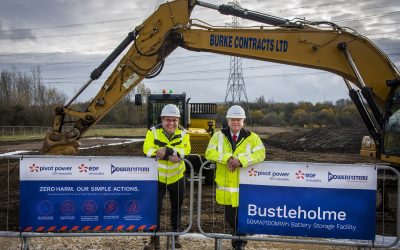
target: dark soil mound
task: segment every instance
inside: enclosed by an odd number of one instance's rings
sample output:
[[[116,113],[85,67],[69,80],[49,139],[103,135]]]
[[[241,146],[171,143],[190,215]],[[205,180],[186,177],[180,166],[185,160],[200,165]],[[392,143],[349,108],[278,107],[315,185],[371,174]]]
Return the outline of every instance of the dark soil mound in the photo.
[[[347,153],[358,153],[360,149],[363,136],[369,135],[368,131],[364,128],[338,128],[332,127],[328,128],[320,128],[297,130],[291,132],[287,132],[271,135],[267,140],[263,141],[268,145],[282,149],[296,151],[324,152]]]

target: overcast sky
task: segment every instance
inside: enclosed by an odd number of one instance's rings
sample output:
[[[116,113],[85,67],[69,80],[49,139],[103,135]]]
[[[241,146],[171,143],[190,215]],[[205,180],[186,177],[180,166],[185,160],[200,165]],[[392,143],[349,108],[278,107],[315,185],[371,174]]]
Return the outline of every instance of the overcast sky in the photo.
[[[160,0],[121,0],[115,1],[101,0],[0,0],[0,70],[10,69],[15,66],[18,71],[29,72],[33,66],[40,66],[45,86],[54,87],[64,92],[70,99],[89,78],[90,74],[126,36],[128,32],[138,25],[156,9],[158,5],[165,2]],[[400,0],[267,0],[240,0],[241,7],[289,19],[299,17],[314,21],[324,20],[334,22],[341,26],[349,27],[368,37],[388,55],[398,68],[400,64]],[[341,77],[322,71],[246,59],[242,59],[242,65],[248,100],[253,101],[262,95],[267,100],[279,102],[288,102],[309,101],[313,102],[334,101],[348,97],[345,85]],[[154,93],[159,93],[164,89],[171,89],[176,93],[186,92],[193,102],[223,102],[225,97],[231,57],[201,52],[191,52],[179,48],[168,57],[164,69],[158,77],[143,82]],[[232,17],[221,15],[217,11],[197,6],[191,16],[214,25],[224,25],[232,21]],[[88,100],[94,97],[108,75],[115,66],[116,62],[106,72],[83,93],[79,100]],[[216,5],[228,3],[222,1],[202,0]],[[255,24],[245,20],[240,20],[243,26]]]

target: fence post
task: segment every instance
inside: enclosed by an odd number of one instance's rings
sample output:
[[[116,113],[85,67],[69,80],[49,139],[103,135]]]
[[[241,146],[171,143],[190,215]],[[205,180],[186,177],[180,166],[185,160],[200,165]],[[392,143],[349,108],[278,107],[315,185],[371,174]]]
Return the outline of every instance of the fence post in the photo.
[[[29,242],[30,238],[26,236],[23,236],[22,239],[22,244],[21,248],[24,250],[29,250]]]
[[[221,250],[221,244],[222,246],[221,242],[221,239],[219,238],[215,238],[215,248],[213,249],[217,250]]]

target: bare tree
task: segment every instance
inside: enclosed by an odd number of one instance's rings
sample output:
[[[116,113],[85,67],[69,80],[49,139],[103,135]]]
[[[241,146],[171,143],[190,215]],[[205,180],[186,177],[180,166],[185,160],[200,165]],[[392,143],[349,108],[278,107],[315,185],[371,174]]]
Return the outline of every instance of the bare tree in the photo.
[[[1,123],[3,125],[47,125],[51,122],[51,118],[53,114],[53,107],[55,104],[64,103],[66,99],[65,94],[60,92],[53,88],[49,89],[42,84],[41,71],[39,67],[36,67],[31,70],[32,75],[28,75],[20,72],[15,68],[11,70],[4,70],[0,72],[0,113],[2,118]]]

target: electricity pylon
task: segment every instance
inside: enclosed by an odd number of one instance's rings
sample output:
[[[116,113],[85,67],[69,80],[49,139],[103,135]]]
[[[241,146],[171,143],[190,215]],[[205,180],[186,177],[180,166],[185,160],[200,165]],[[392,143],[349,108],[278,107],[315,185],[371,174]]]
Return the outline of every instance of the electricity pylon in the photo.
[[[225,101],[226,104],[234,104],[239,103],[243,101],[248,102],[245,83],[244,81],[242,65],[242,58],[231,56],[230,59],[230,69],[228,81],[226,90]],[[232,19],[231,26],[236,29],[239,25],[240,18],[235,16]],[[228,3],[236,6],[240,6],[237,0]],[[231,96],[231,100],[227,99]]]

